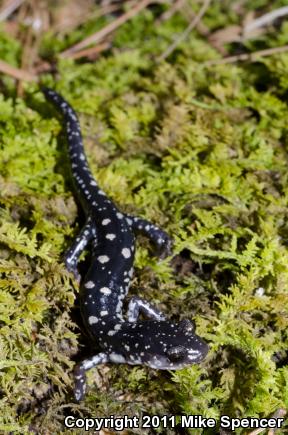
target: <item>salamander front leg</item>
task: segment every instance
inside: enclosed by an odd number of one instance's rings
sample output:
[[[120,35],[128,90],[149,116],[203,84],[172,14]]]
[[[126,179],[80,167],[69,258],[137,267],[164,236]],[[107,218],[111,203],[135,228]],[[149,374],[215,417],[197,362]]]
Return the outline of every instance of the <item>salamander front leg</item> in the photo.
[[[109,358],[107,353],[102,352],[90,358],[84,360],[75,366],[74,371],[74,378],[75,382],[74,387],[74,394],[76,401],[80,401],[84,398],[86,391],[86,372],[97,365],[108,362]]]
[[[166,232],[162,230],[157,226],[150,222],[144,219],[129,215],[126,215],[126,221],[131,227],[133,231],[138,232],[143,234],[147,237],[151,239],[158,249],[160,258],[164,258],[171,254],[172,240]]]
[[[81,254],[91,240],[91,239],[96,238],[96,232],[95,227],[92,223],[91,218],[88,218],[85,224],[71,246],[66,252],[64,256],[64,261],[67,269],[74,274],[75,279],[79,282],[80,281],[80,277],[77,266],[78,260]]]
[[[139,316],[141,313],[147,317],[153,320],[162,321],[166,319],[165,315],[159,310],[154,306],[145,300],[141,298],[137,297],[133,297],[130,301],[128,307],[127,315],[129,323],[130,322],[135,322],[138,320]]]

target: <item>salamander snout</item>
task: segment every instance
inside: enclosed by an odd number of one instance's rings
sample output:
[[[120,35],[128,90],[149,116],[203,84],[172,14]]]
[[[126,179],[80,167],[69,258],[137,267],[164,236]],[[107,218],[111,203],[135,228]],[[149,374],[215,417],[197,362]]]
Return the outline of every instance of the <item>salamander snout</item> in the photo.
[[[148,346],[144,347],[142,362],[143,363],[153,368],[165,370],[177,370],[202,361],[208,353],[209,348],[203,339],[196,335],[194,322],[186,319],[177,324],[167,321],[155,322],[149,327],[149,322],[143,322],[149,330],[149,335],[150,339],[146,341],[146,345],[149,340]],[[153,337],[152,334],[152,325],[153,327]]]

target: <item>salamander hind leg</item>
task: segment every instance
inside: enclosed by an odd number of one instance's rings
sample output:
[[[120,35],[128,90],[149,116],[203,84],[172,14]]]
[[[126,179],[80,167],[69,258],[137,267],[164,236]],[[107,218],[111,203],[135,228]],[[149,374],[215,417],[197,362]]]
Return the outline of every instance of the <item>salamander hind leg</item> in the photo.
[[[159,258],[164,258],[172,253],[172,240],[168,234],[157,226],[147,220],[130,215],[126,215],[126,220],[128,224],[132,229],[133,231],[138,232],[143,234],[151,240],[156,245],[158,252]]]
[[[90,358],[84,360],[75,366],[74,371],[74,396],[77,401],[81,401],[84,397],[86,392],[86,372],[97,365],[108,362],[109,358],[108,354],[102,352]]]
[[[130,301],[128,306],[127,317],[129,322],[137,322],[138,319],[140,314],[142,314],[150,319],[160,321],[162,321],[166,319],[165,315],[153,305],[151,304],[145,300],[139,297],[133,297]]]

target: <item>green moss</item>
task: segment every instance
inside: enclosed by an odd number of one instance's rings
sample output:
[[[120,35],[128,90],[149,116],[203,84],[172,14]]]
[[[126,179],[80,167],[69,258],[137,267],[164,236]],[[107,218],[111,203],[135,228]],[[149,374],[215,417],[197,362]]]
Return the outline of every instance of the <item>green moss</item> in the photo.
[[[75,203],[60,118],[34,85],[25,86],[25,99],[12,100],[14,92],[9,83],[0,102],[1,121],[0,198],[0,304],[1,406],[0,431],[19,433],[39,432],[62,433],[64,415],[70,414],[91,417],[107,415],[178,414],[183,412],[217,418],[224,413],[233,416],[268,416],[280,407],[287,408],[288,281],[287,220],[288,216],[287,127],[287,53],[250,64],[203,67],[199,62],[219,56],[208,42],[194,32],[177,49],[166,62],[156,63],[153,59],[162,52],[174,38],[173,31],[185,29],[184,17],[176,16],[168,22],[155,27],[153,11],[141,14],[118,31],[112,52],[93,63],[59,62],[59,79],[56,84],[49,74],[42,79],[46,84],[53,86],[69,100],[79,115],[87,153],[93,173],[103,188],[122,210],[148,218],[165,228],[174,238],[174,257],[161,261],[151,255],[151,246],[142,237],[137,243],[136,270],[131,292],[154,302],[173,319],[196,317],[197,330],[210,344],[210,356],[200,365],[170,374],[141,367],[103,366],[89,372],[89,389],[85,402],[75,405],[71,395],[72,367],[83,336],[76,327],[80,311],[72,309],[78,289],[61,262],[61,257],[82,224]],[[233,11],[224,19],[215,3],[204,21],[212,29],[237,22],[237,17]],[[92,20],[82,33],[77,32],[69,37],[70,43],[95,31],[99,23]],[[5,59],[14,63],[18,60],[19,44],[3,35],[14,57]],[[47,42],[55,40],[55,35],[44,35],[43,51]],[[270,34],[261,37],[267,46],[272,44]],[[55,52],[70,44],[63,41]],[[266,6],[265,0],[254,4]]]

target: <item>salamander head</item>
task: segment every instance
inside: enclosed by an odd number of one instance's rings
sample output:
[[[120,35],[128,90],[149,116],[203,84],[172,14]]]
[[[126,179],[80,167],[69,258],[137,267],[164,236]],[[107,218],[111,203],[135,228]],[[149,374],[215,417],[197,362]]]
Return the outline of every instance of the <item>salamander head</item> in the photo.
[[[129,352],[124,352],[126,362],[130,364],[143,364],[156,369],[177,370],[192,364],[198,363],[204,359],[208,351],[208,346],[200,337],[195,334],[195,327],[194,323],[186,319],[177,324],[172,323],[169,321],[148,321],[140,322],[132,326],[130,334],[126,330],[125,339],[127,349],[127,338],[129,342]],[[123,341],[123,348],[125,349],[124,339]]]

